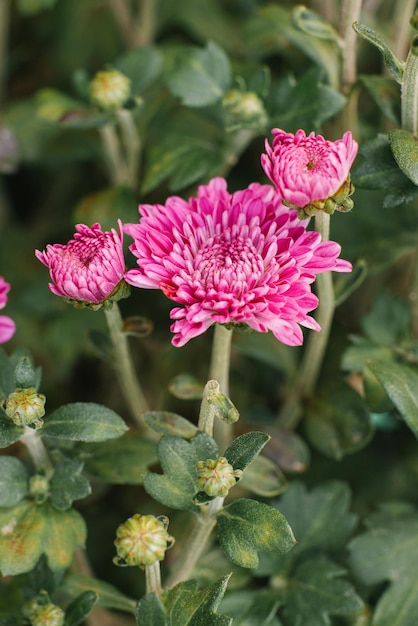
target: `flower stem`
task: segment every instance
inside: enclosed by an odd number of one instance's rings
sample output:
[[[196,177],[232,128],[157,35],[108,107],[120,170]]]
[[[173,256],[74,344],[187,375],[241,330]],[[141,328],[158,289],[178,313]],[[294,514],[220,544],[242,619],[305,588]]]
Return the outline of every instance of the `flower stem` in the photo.
[[[217,497],[208,504],[205,510],[195,516],[192,530],[185,538],[185,545],[183,545],[172,571],[166,582],[166,586],[170,588],[185,580],[189,579],[199,559],[203,553],[206,547],[213,529],[216,525],[216,516],[223,506],[224,498]]]
[[[209,374],[209,379],[219,382],[220,392],[229,397],[229,379],[230,361],[232,338],[232,330],[227,329],[224,325],[215,324],[214,331],[211,360]],[[225,450],[228,446],[233,436],[233,426],[217,419],[214,425],[215,438],[221,450]]]
[[[25,426],[24,429],[24,433],[20,440],[27,448],[37,471],[44,471],[46,478],[51,478],[54,471],[53,465],[50,459],[41,437],[38,431],[32,428]]]
[[[328,271],[318,275],[316,281],[319,304],[317,315],[317,320],[321,327],[321,332],[311,332],[308,338],[306,346],[293,388],[286,401],[279,416],[280,423],[284,428],[295,429],[300,418],[302,410],[301,401],[313,393],[319,375],[329,337],[334,311],[334,295],[331,271]],[[315,228],[321,235],[323,241],[327,241],[329,237],[330,223],[330,216],[322,211],[318,211],[315,217]]]
[[[0,102],[2,102],[5,90],[5,80],[7,61],[8,35],[10,18],[10,0],[0,0]]]
[[[141,430],[145,428],[144,414],[148,409],[148,405],[142,390],[137,380],[129,349],[127,336],[123,331],[123,323],[119,308],[115,301],[110,309],[105,310],[106,319],[110,336],[113,346],[116,370],[121,388],[132,415]]]
[[[140,159],[141,143],[137,129],[133,119],[131,111],[124,109],[119,109],[116,114],[121,132],[122,141],[125,151],[127,183],[131,188],[135,188],[137,180]]]
[[[114,125],[110,122],[100,127],[99,131],[108,167],[109,177],[114,185],[120,185],[129,184],[129,171],[123,154],[121,148],[119,137]]]
[[[418,75],[418,57],[410,50],[407,58],[403,75],[401,90],[401,110],[402,128],[410,132],[414,135],[417,135],[418,131],[418,91],[417,87]]]
[[[341,27],[342,35],[344,41],[342,65],[342,89],[344,93],[348,93],[353,85],[356,81],[357,75],[356,50],[357,35],[352,27],[353,23],[359,20],[362,4],[362,0],[344,0],[342,10],[342,18],[343,22]]]
[[[159,595],[162,593],[161,578],[160,562],[157,561],[151,565],[147,565],[145,568],[146,584],[146,593],[155,593]]]
[[[213,433],[215,411],[212,405],[208,401],[208,395],[216,393],[220,393],[220,387],[218,381],[214,380],[209,380],[205,386],[202,399],[198,423],[198,429],[212,437]]]

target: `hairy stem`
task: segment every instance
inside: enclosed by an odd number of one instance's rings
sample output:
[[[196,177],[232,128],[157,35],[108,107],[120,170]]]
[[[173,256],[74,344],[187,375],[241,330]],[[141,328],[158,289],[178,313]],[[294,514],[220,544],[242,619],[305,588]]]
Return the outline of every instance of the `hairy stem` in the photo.
[[[167,587],[172,588],[180,582],[189,579],[199,559],[203,553],[207,545],[212,532],[216,524],[216,515],[223,506],[224,498],[217,497],[206,506],[206,510],[195,516],[192,530],[185,539],[185,545],[181,545],[181,550],[171,573],[166,582]]]
[[[54,471],[54,467],[50,459],[47,451],[40,435],[38,431],[32,428],[25,426],[24,429],[24,433],[20,440],[26,447],[31,457],[36,470],[45,472],[46,478],[51,478]]]
[[[144,414],[148,409],[148,405],[140,385],[137,379],[130,353],[127,336],[123,329],[123,323],[119,308],[115,301],[112,307],[105,311],[106,319],[113,347],[116,371],[122,391],[133,418],[141,430],[145,428]]]
[[[307,343],[294,385],[285,404],[279,416],[279,421],[284,428],[295,428],[301,415],[301,401],[313,393],[319,375],[329,337],[334,311],[334,295],[331,271],[327,271],[317,276],[316,282],[319,305],[316,318],[321,327],[321,332],[311,332],[308,337]],[[318,211],[315,217],[315,228],[321,235],[323,241],[329,240],[330,216],[322,211]]]
[[[401,112],[402,128],[417,136],[418,130],[418,91],[417,87],[418,75],[418,57],[410,50],[407,58],[403,75],[401,90]]]
[[[220,392],[229,397],[229,379],[230,361],[232,337],[232,330],[227,329],[224,325],[215,324],[214,331],[211,360],[209,374],[209,379],[219,382]],[[217,419],[214,425],[215,438],[221,451],[225,450],[228,446],[233,436],[233,426]]]
[[[156,561],[153,565],[148,565],[145,567],[146,585],[146,593],[155,593],[159,595],[162,593],[161,579],[160,562]]]

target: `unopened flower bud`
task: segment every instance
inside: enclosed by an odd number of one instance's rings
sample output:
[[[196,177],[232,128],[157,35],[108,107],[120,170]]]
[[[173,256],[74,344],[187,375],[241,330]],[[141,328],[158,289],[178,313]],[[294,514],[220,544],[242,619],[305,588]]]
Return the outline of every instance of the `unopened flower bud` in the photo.
[[[253,92],[242,92],[238,90],[230,90],[225,95],[222,102],[226,115],[227,126],[231,129],[238,127],[243,127],[256,130],[260,130],[264,129],[267,123],[267,115],[263,103],[257,94]]]
[[[126,76],[117,70],[113,69],[107,69],[96,73],[90,84],[90,91],[92,102],[101,108],[106,110],[119,108],[123,106],[131,95],[131,80]]]
[[[205,461],[200,461],[196,464],[197,472],[197,486],[199,490],[203,491],[208,495],[214,497],[218,496],[225,497],[228,493],[229,489],[233,486],[242,475],[242,470],[234,470],[233,466],[228,463],[227,459],[223,457],[216,459],[209,459]]]
[[[45,502],[48,497],[49,493],[49,482],[46,476],[41,473],[37,473],[30,478],[29,483],[29,492],[31,496],[35,499],[38,504]]]
[[[4,408],[7,416],[18,426],[32,426],[37,429],[42,427],[43,423],[42,418],[45,413],[45,407],[46,397],[42,394],[37,393],[36,388],[18,388],[7,397]]]
[[[208,404],[209,403],[215,411],[218,418],[230,424],[237,422],[239,418],[239,413],[237,409],[230,399],[224,394],[217,391],[212,392],[210,390],[207,397]]]
[[[167,531],[169,521],[167,517],[163,516],[156,517],[152,515],[144,515],[136,514],[119,526],[116,532],[117,537],[114,543],[117,551],[117,556],[112,560],[116,565],[125,566],[138,566],[142,568],[153,564],[164,559],[165,551],[174,545],[174,538],[169,535]]]
[[[48,594],[43,591],[25,607],[24,612],[30,621],[32,626],[63,626],[65,619],[65,612],[58,606],[50,602]]]

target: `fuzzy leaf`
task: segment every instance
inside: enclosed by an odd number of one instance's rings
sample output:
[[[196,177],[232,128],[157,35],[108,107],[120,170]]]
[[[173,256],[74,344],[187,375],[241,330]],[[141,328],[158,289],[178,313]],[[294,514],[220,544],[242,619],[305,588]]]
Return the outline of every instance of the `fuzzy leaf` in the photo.
[[[62,590],[72,598],[87,591],[94,591],[98,598],[97,604],[104,607],[127,612],[132,613],[134,612],[136,602],[123,594],[111,584],[93,577],[69,572],[66,575],[62,583]]]
[[[137,604],[135,612],[137,626],[140,626],[146,624],[150,626],[168,626],[168,618],[162,602],[160,596],[155,593],[149,593],[142,597]]]
[[[247,589],[237,591],[229,592],[224,599],[221,606],[222,610],[229,614],[233,617],[233,626],[281,626],[281,622],[278,622],[276,617],[277,611],[282,603],[282,598],[278,595],[276,590],[264,589],[251,590]]]
[[[390,505],[386,505],[378,512],[370,516],[367,521],[368,530],[352,540],[349,545],[350,552],[349,565],[354,575],[362,584],[373,585],[390,581],[390,585],[384,587],[378,599],[373,618],[373,626],[414,626],[418,612],[418,514],[416,510],[398,510],[396,506],[391,510]]]
[[[172,435],[184,438],[185,439],[191,439],[197,432],[197,427],[188,420],[177,414],[166,411],[151,411],[144,414],[144,419],[147,425],[156,432],[162,435]]]
[[[286,597],[285,614],[291,623],[296,625],[309,624],[309,626],[330,626],[330,615],[339,616],[355,616],[363,606],[361,598],[357,595],[353,586],[341,578],[346,572],[342,567],[325,558],[317,558],[311,557],[297,566],[289,582],[289,591]]]
[[[244,474],[240,481],[242,487],[259,496],[264,497],[272,497],[277,496],[286,490],[288,484],[286,479],[279,466],[271,460],[263,455],[258,455],[246,469]]]
[[[27,494],[29,489],[28,484],[28,474],[26,468],[20,460],[14,457],[8,456],[0,456],[0,507],[11,507],[19,503]]]
[[[218,452],[215,440],[202,432],[197,432],[193,439],[187,441],[179,437],[169,436],[163,436],[158,445],[157,452],[164,474],[148,473],[144,475],[144,489],[158,502],[175,509],[190,509],[194,510],[193,499],[196,493],[196,482],[197,476],[196,463],[200,460],[204,461],[210,458],[216,458]]]
[[[71,506],[73,501],[87,497],[91,492],[91,487],[89,481],[81,474],[83,470],[84,464],[78,460],[65,460],[57,466],[50,482],[50,493],[52,502],[57,509],[62,510],[68,510]]]
[[[418,374],[408,366],[393,362],[379,361],[368,362],[368,366],[383,387],[391,400],[396,407],[407,424],[418,439]]]
[[[235,501],[221,510],[217,517],[218,521],[217,529],[219,542],[223,550],[233,563],[246,568],[255,568],[258,564],[258,551],[284,553],[290,550],[296,542],[291,529],[285,517],[279,511],[268,505],[254,500],[242,498]]]
[[[22,437],[24,433],[24,429],[15,425],[10,419],[0,417],[0,448],[5,448],[17,441]]]
[[[96,604],[98,597],[94,591],[89,590],[84,592],[77,597],[66,607],[65,616],[65,626],[79,626],[90,612],[94,605]]]
[[[394,54],[387,45],[385,41],[381,36],[368,26],[354,22],[353,28],[357,34],[368,41],[378,49],[381,53],[385,64],[387,68],[391,73],[397,82],[401,85],[402,81],[403,69],[404,65]]]
[[[15,575],[32,570],[42,554],[46,555],[50,568],[54,571],[59,571],[68,567],[71,562],[75,548],[84,544],[86,533],[85,523],[79,513],[75,510],[59,511],[48,502],[39,506],[32,502],[25,500],[13,508],[0,509],[0,570],[3,575]]]
[[[217,613],[219,605],[225,593],[230,575],[227,575],[204,589],[199,590],[197,582],[193,580],[182,582],[172,589],[164,592],[161,598],[170,621],[168,623],[172,626],[229,626],[233,623],[231,618]]]
[[[144,474],[150,466],[157,462],[156,441],[151,441],[135,433],[129,432],[119,438],[100,443],[88,444],[81,444],[79,449],[87,471],[92,474],[110,483],[138,485],[142,484]]]
[[[270,438],[267,434],[260,432],[247,432],[235,439],[229,446],[223,455],[233,467],[235,469],[244,470],[259,454]]]
[[[94,442],[98,442],[119,437],[127,430],[127,427],[122,419],[112,410],[104,406],[94,403],[84,403],[80,402],[65,405],[54,411],[49,417],[42,430],[43,435],[75,441]]]
[[[389,142],[395,159],[402,172],[416,185],[418,185],[418,138],[408,131],[400,129],[394,129],[389,134]]]
[[[194,48],[173,50],[174,63],[169,72],[168,86],[174,95],[180,98],[183,104],[190,107],[199,107],[211,105],[220,100],[231,83],[231,70],[228,58],[223,50],[215,43],[209,42],[205,49]]]

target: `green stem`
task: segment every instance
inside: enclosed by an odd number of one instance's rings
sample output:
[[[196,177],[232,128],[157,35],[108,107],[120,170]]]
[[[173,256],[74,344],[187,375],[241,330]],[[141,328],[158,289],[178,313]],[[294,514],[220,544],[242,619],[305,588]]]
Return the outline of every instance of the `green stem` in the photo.
[[[5,89],[5,81],[7,62],[8,39],[10,16],[10,0],[0,0],[0,103],[3,101]]]
[[[124,41],[128,48],[136,47],[136,33],[133,24],[132,16],[127,3],[126,0],[109,0],[109,5],[114,15],[116,21],[120,29]]]
[[[160,562],[156,561],[153,565],[148,565],[145,567],[146,585],[146,593],[155,593],[159,595],[162,593],[161,578]]]
[[[155,0],[138,0],[138,16],[136,22],[136,33],[135,42],[138,47],[149,45],[153,42],[155,33],[156,21],[156,5]]]
[[[125,152],[127,175],[127,184],[133,189],[136,187],[140,160],[141,143],[137,128],[133,119],[131,111],[124,109],[119,109],[117,112],[117,118],[119,123],[123,145]]]
[[[418,90],[417,86],[418,82],[418,57],[411,50],[407,58],[404,70],[401,89],[401,110],[402,128],[410,132],[414,135],[418,135]]]
[[[357,39],[357,35],[352,27],[353,23],[359,21],[362,4],[362,0],[344,0],[342,11],[342,22],[341,33],[344,41],[342,65],[342,89],[344,93],[348,93],[352,86],[356,82],[357,76],[356,47]]]
[[[144,414],[148,409],[147,402],[137,379],[129,350],[127,334],[123,332],[123,322],[118,305],[115,301],[110,309],[105,310],[106,319],[113,346],[116,370],[120,385],[127,403],[130,409],[132,416],[137,424],[142,430],[145,427]]]
[[[331,271],[328,271],[317,276],[316,282],[319,305],[316,318],[321,327],[321,332],[311,332],[308,337],[307,343],[293,388],[279,415],[280,424],[286,428],[292,429],[296,427],[302,412],[301,401],[313,393],[319,375],[330,333],[334,310],[334,294]],[[318,211],[315,217],[315,228],[321,235],[323,241],[329,240],[330,216],[322,211]]]
[[[232,337],[232,330],[227,329],[224,325],[215,324],[214,331],[211,360],[209,374],[209,379],[219,382],[220,392],[229,397],[229,379],[230,361]],[[226,450],[233,437],[233,426],[220,420],[216,420],[214,427],[215,438],[221,451]]]
[[[188,534],[184,545],[183,545],[172,571],[166,582],[166,586],[172,588],[180,582],[189,579],[199,559],[203,553],[206,547],[212,532],[216,524],[216,516],[223,506],[224,498],[217,497],[207,505],[206,510],[195,516],[192,530]]]
[[[198,423],[198,429],[212,437],[213,435],[214,421],[215,411],[212,405],[208,401],[208,396],[216,393],[220,393],[220,387],[218,381],[214,380],[209,380],[205,386],[202,398]]]
[[[99,131],[108,167],[109,177],[114,185],[122,185],[129,184],[129,170],[122,152],[119,137],[115,127],[113,123],[108,123],[100,127]]]
[[[20,440],[27,448],[37,471],[44,471],[47,478],[51,477],[54,471],[54,467],[50,459],[47,451],[40,435],[38,431],[32,428],[25,426],[24,429],[24,433]]]

